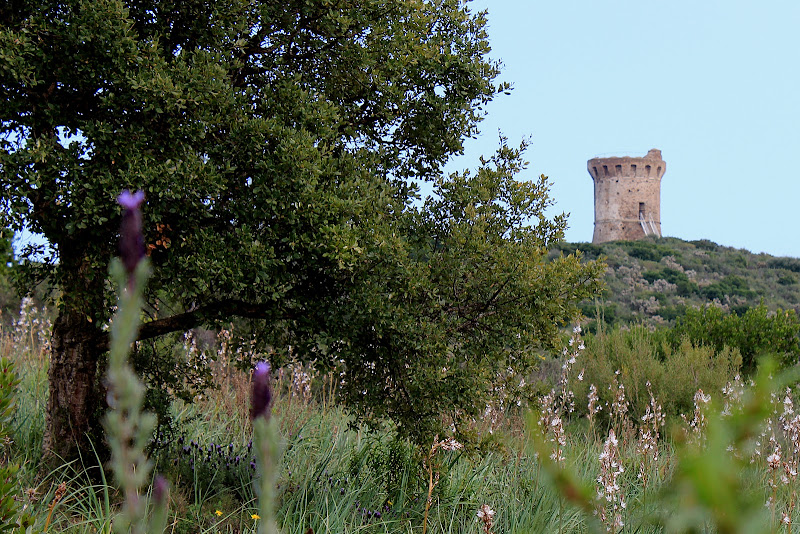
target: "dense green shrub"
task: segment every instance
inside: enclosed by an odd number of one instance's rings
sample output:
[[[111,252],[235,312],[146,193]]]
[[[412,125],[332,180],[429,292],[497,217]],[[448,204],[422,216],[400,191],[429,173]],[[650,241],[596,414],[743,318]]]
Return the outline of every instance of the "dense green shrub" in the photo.
[[[797,276],[789,272],[783,272],[778,275],[777,282],[781,285],[787,286],[797,284],[798,280]]]
[[[676,251],[666,246],[646,240],[638,240],[640,241],[622,242],[620,244],[626,251],[629,256],[642,260],[659,262],[665,256],[675,255]]]
[[[729,259],[729,263],[733,266],[741,268],[747,268],[748,264],[747,257],[742,253],[735,254]]]
[[[571,243],[561,242],[556,245],[553,250],[561,252],[565,255],[574,254],[579,251],[585,260],[599,259],[603,254],[603,248],[601,245],[597,245],[590,243]]]
[[[766,354],[774,354],[784,366],[795,364],[800,356],[800,343],[798,336],[800,329],[800,321],[793,309],[786,311],[779,309],[772,314],[763,303],[749,309],[740,315],[727,313],[717,306],[707,306],[687,309],[685,316],[679,319],[670,333],[672,348],[679,346],[684,338],[694,343],[711,347],[718,352],[727,346],[738,349],[742,356],[744,369],[749,372],[755,368],[758,358]]]
[[[658,310],[659,315],[666,321],[673,321],[678,318],[683,316],[686,312],[686,305],[682,304],[663,306]]]
[[[775,269],[783,269],[791,271],[796,273],[800,273],[800,259],[785,257],[779,257],[777,258],[772,258],[768,263],[768,267]]]
[[[699,240],[688,241],[692,244],[697,248],[704,250],[711,251],[715,251],[719,249],[719,245],[714,242],[707,239],[703,239]]]
[[[582,316],[588,320],[583,327],[584,331],[590,334],[595,334],[600,328],[613,326],[621,322],[618,313],[619,304],[597,299],[593,301],[585,301],[579,305],[579,309]]]
[[[624,385],[626,396],[630,404],[629,417],[640,420],[650,400],[646,385],[649,380],[654,395],[662,405],[665,414],[674,417],[693,412],[693,395],[699,388],[706,392],[719,392],[736,373],[741,365],[741,356],[736,349],[724,348],[717,352],[713,347],[694,344],[687,339],[674,347],[667,341],[664,331],[651,332],[646,327],[638,326],[626,331],[618,328],[587,337],[585,350],[575,365],[577,371],[572,381],[572,387],[576,397],[576,414],[585,415],[587,411],[587,396],[591,383],[597,387],[601,403],[604,407],[598,416],[603,420],[608,420],[608,412],[615,393],[610,387],[616,372],[619,371],[618,380]],[[577,376],[582,371],[582,380],[578,381]]]
[[[700,291],[698,285],[691,281],[687,280],[685,281],[681,281],[677,283],[677,294],[684,297],[688,297],[695,294],[699,294]]]
[[[728,276],[701,289],[701,294],[710,300],[718,299],[723,300],[726,295],[731,296],[736,296],[749,297],[753,296],[753,291],[751,291],[747,282],[744,278],[736,275],[728,275]]]
[[[723,388],[740,370],[742,363],[742,356],[736,348],[725,347],[718,351],[710,347],[694,344],[688,340],[683,340],[678,347],[664,346],[666,353],[663,361],[665,382],[661,384],[660,397],[665,407],[669,407],[669,413],[691,414],[694,407],[694,393],[701,389],[708,394],[719,394]]]

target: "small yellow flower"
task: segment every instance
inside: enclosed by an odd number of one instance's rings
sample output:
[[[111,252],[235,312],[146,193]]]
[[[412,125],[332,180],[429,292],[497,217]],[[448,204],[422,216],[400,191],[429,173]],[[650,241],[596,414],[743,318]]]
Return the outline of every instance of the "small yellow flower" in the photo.
[[[261,517],[257,514],[251,514],[251,519],[255,520],[259,520],[260,518]]]
[[[217,510],[214,512],[216,516],[221,517],[223,513],[221,512],[223,511]]]

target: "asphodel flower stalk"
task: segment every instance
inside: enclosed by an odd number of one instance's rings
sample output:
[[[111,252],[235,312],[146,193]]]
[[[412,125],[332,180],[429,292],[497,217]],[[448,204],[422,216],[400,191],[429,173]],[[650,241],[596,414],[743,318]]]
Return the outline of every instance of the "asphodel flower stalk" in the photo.
[[[434,456],[438,450],[453,451],[463,449],[463,445],[457,441],[452,437],[446,438],[440,441],[436,434],[431,448],[424,461],[424,465],[428,473],[428,491],[424,516],[423,521],[423,534],[427,533],[428,517],[432,501],[433,491],[438,484],[440,479],[440,466],[435,463]]]

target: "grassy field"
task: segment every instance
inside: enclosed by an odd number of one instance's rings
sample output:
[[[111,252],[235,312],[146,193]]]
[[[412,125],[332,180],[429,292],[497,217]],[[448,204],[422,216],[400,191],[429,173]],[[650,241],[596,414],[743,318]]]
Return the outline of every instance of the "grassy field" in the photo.
[[[695,412],[666,421],[659,400],[651,396],[644,415],[632,418],[621,374],[593,389],[611,390],[611,402],[591,401],[591,397],[575,398],[571,386],[582,374],[583,340],[576,334],[560,360],[548,393],[534,403],[539,414],[526,417],[527,407],[506,399],[472,429],[481,439],[462,449],[443,439],[424,451],[392,438],[391,431],[368,433],[350,427],[348,417],[335,402],[335,378],[316,376],[299,365],[276,372],[274,415],[279,424],[283,450],[278,486],[277,519],[281,532],[481,533],[552,532],[791,532],[798,515],[795,510],[800,440],[800,418],[794,414],[794,388],[766,394],[757,385],[731,379],[725,390],[695,394]],[[252,482],[257,475],[248,410],[249,376],[233,366],[234,355],[220,342],[206,354],[214,387],[188,403],[175,401],[170,408],[170,425],[160,427],[151,445],[155,471],[166,476],[171,485],[167,533],[257,532],[259,520]],[[122,498],[112,480],[87,478],[83,469],[97,461],[93,458],[43,474],[40,468],[47,391],[48,325],[45,315],[29,307],[0,338],[0,354],[14,363],[20,383],[3,462],[22,466],[14,481],[16,497],[32,523],[31,532],[108,533]],[[717,419],[714,405],[724,413]]]

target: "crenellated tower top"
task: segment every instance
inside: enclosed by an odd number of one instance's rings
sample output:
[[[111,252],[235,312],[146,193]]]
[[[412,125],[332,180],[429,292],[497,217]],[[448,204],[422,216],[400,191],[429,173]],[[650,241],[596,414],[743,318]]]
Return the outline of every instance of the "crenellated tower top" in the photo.
[[[639,239],[648,235],[661,235],[660,209],[660,181],[666,170],[666,165],[659,149],[652,149],[643,157],[611,157],[590,159],[587,163],[587,169],[594,181],[595,215],[595,223],[593,243],[601,243],[606,241]]]

